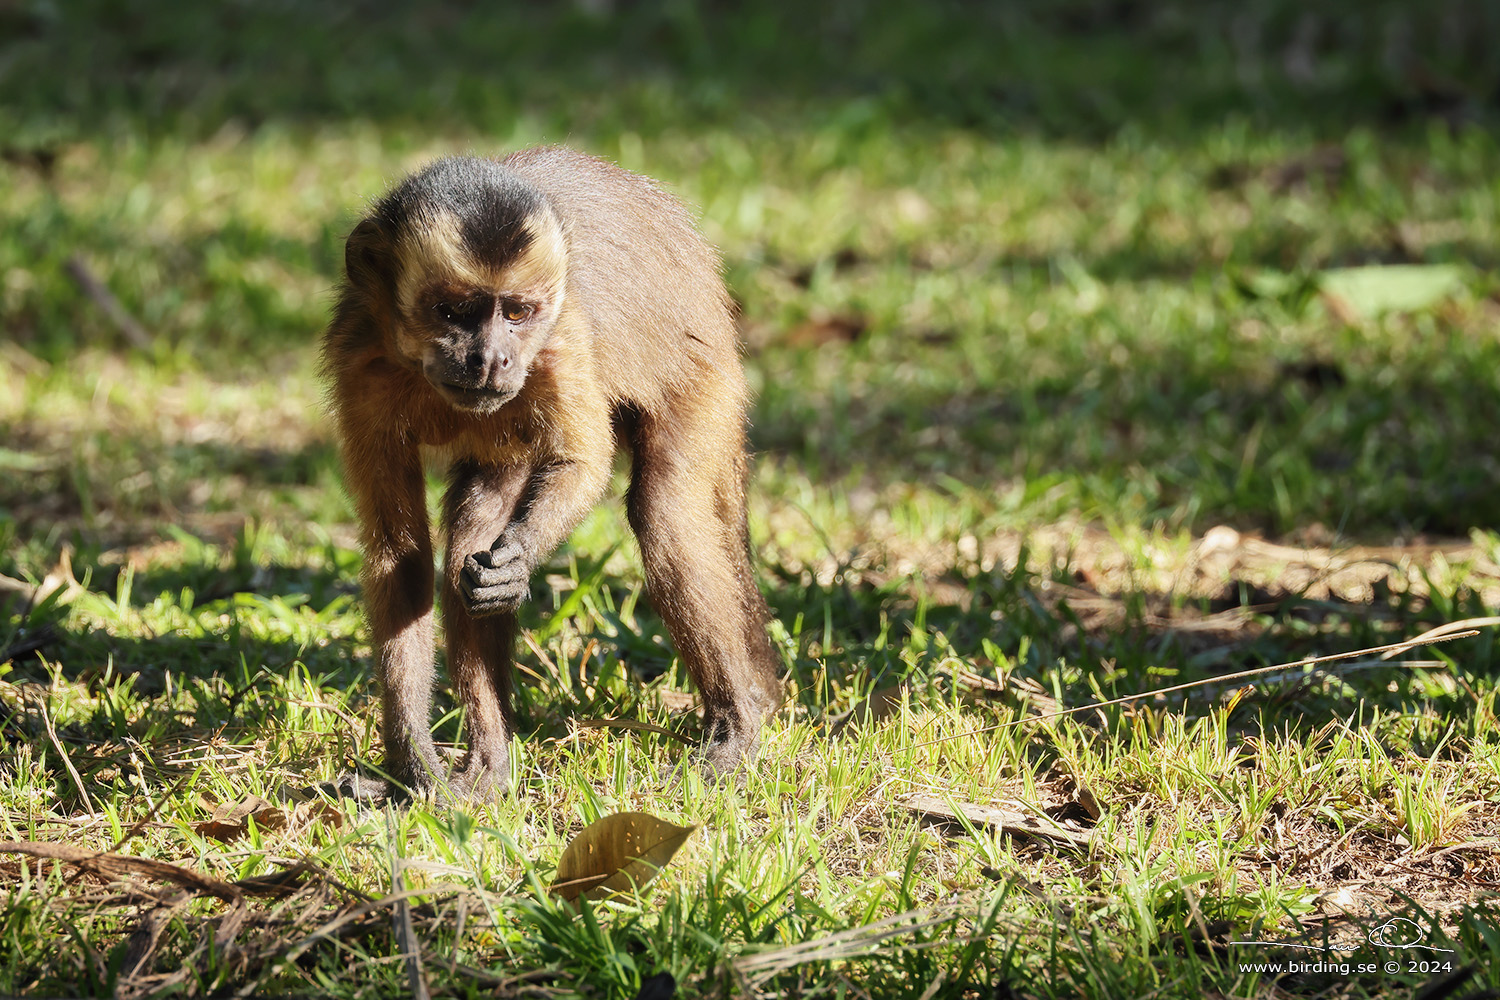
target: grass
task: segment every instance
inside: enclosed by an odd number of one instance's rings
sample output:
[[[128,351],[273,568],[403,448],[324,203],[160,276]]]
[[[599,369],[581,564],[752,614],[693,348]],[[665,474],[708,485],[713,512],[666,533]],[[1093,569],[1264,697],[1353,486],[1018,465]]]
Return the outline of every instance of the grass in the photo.
[[[28,995],[416,995],[616,996],[703,995],[1114,997],[1464,996],[1499,987],[1500,767],[1493,632],[1402,654],[1044,720],[1032,716],[1244,669],[1384,643],[1500,607],[1496,450],[1500,218],[1495,13],[1482,3],[1149,5],[1075,1],[998,7],[638,8],[251,6],[19,4],[0,13],[0,586],[0,837],[168,862],[224,882],[249,879],[232,902],[143,875],[97,874],[12,852],[0,859],[0,993]],[[325,802],[309,789],[380,752],[353,528],[314,364],[347,229],[390,180],[434,155],[562,140],[657,176],[695,206],[726,259],[757,391],[752,531],[787,668],[788,702],[742,786],[705,786],[673,739],[578,721],[631,720],[692,732],[690,686],[651,610],[618,504],[597,511],[541,573],[525,617],[515,791],[499,804],[421,804],[390,816]],[[662,875],[634,897],[569,909],[542,891],[565,844],[587,822],[624,809],[699,828]],[[1394,310],[1334,293],[1341,267],[1456,267],[1457,283],[1418,305]],[[101,279],[149,335],[135,347],[68,274],[71,260]],[[1051,819],[1075,840],[1007,833],[976,806]],[[1429,950],[1383,947],[1395,917],[1415,921]],[[438,740],[461,746],[462,723],[442,693]],[[943,822],[909,804],[935,794],[958,818]],[[1243,941],[1329,944],[1332,952],[1297,951]]]

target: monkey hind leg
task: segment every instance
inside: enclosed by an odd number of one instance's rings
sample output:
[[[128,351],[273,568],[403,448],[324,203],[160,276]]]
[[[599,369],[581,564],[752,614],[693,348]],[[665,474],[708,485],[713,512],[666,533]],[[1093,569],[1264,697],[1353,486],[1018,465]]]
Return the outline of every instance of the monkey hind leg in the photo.
[[[742,446],[738,456],[739,462],[733,481],[735,491],[728,506],[728,524],[736,533],[736,541],[729,555],[731,563],[735,568],[737,587],[741,603],[740,621],[746,631],[745,644],[752,663],[751,678],[755,696],[763,717],[769,717],[781,707],[785,693],[779,677],[783,662],[768,637],[767,626],[771,619],[771,612],[755,581],[745,499],[746,463]]]
[[[659,418],[643,414],[633,436],[634,459],[627,508],[640,547],[650,596],[702,696],[704,711],[703,761],[714,771],[732,771],[757,750],[763,719],[780,705],[779,661],[765,631],[769,614],[750,567],[745,519],[743,437],[738,416],[697,401]]]
[[[444,621],[448,632],[448,668],[457,698],[465,710],[468,748],[464,761],[452,777],[451,784],[456,792],[477,798],[489,798],[504,792],[510,781],[510,737],[513,729],[511,656],[517,631],[516,616],[510,613],[476,620],[446,591],[449,601]]]

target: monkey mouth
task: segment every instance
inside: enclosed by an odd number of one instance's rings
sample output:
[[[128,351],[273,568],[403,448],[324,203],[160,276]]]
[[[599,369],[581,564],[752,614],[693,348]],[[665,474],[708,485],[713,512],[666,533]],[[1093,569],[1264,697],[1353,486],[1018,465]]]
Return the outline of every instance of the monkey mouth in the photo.
[[[459,408],[481,413],[491,412],[513,399],[518,394],[516,389],[495,390],[482,387],[470,387],[442,381],[438,387],[442,395],[453,405]]]

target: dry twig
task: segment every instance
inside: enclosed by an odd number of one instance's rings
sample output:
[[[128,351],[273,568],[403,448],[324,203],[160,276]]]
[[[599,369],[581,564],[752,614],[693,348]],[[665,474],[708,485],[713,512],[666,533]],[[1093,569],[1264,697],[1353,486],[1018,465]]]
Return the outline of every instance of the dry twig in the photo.
[[[131,346],[142,351],[150,351],[152,338],[146,330],[125,308],[104,282],[93,273],[81,257],[75,254],[65,261],[64,269],[86,295],[105,315]]]
[[[1412,639],[1390,644],[1316,657],[1311,657],[1189,682],[1041,715],[1012,720],[965,733],[942,737],[914,744],[913,749],[929,746],[1038,721],[1043,721],[1152,698],[1191,689],[1269,675],[1292,668],[1303,667],[1378,653],[1392,655],[1423,645],[1430,645],[1479,634],[1477,628],[1443,635],[1448,630],[1462,626],[1466,623],[1451,623]],[[1499,623],[1500,618],[1471,620]]]

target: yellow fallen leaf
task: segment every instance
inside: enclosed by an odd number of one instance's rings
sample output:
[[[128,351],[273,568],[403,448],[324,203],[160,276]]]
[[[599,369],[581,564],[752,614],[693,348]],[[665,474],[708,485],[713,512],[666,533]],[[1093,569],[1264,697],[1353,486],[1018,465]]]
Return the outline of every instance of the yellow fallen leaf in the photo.
[[[648,883],[665,867],[696,827],[681,827],[642,812],[623,812],[602,817],[586,827],[568,844],[558,862],[555,881],[549,888],[555,894],[571,902],[581,895],[596,899]]]

